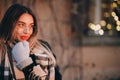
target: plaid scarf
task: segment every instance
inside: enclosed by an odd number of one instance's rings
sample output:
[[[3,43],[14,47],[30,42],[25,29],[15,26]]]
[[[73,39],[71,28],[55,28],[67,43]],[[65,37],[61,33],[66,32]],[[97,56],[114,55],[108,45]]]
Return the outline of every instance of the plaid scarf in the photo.
[[[0,71],[0,80],[16,80],[12,77],[14,77],[11,65],[10,58],[8,55],[8,53],[0,53],[1,57]],[[5,55],[2,55],[3,54]]]
[[[43,42],[40,42],[40,44],[38,46],[34,48],[33,51],[32,51],[33,53],[37,53],[38,54],[39,53],[39,56],[38,55],[36,59],[38,63],[42,63],[40,64],[41,66],[45,66],[46,65],[46,66],[49,66],[49,70],[45,72],[48,72],[48,75],[47,75],[45,80],[55,80],[55,65],[56,65],[55,57],[53,56],[53,53],[50,47],[49,47],[49,44]],[[44,68],[42,68],[44,72],[45,70]],[[46,64],[48,62],[49,64],[47,64],[47,65]],[[45,53],[45,54],[42,54],[42,53]],[[34,69],[33,70],[35,72]],[[48,59],[49,59],[49,62]],[[37,69],[36,70],[37,70]],[[36,71],[37,72],[37,71]],[[47,78],[48,77],[48,78]],[[44,80],[44,79],[43,79]]]
[[[4,52],[0,52],[1,61],[0,66],[0,80],[16,80],[16,75],[15,77],[14,69],[12,61],[12,55],[9,48],[8,47],[8,52],[2,53]],[[51,50],[48,44],[47,46],[46,44],[42,42],[43,43],[39,43],[42,44],[43,47],[42,48],[47,54],[51,59],[50,58],[51,62],[50,60],[50,65],[51,65],[53,66],[49,69],[48,73],[48,77],[50,77],[46,80],[55,80],[55,71],[54,67],[56,63],[55,60],[55,59]],[[33,71],[35,71],[34,68]],[[43,59],[42,57],[41,60]],[[11,53],[8,53],[9,52]]]

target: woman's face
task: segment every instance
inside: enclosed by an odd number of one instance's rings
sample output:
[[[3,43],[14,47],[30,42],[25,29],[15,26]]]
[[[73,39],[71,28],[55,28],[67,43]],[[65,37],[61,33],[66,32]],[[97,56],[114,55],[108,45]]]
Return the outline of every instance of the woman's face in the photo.
[[[28,40],[32,34],[33,32],[34,22],[33,18],[30,14],[26,13],[25,13],[21,15],[17,22],[15,28],[16,26],[15,33],[16,37],[14,38],[18,41],[21,41]]]

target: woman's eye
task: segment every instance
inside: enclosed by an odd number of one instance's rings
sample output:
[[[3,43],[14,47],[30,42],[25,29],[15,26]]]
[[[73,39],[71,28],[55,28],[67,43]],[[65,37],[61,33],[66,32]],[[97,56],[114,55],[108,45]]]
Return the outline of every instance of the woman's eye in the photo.
[[[30,28],[34,28],[34,25],[30,25]]]
[[[18,23],[19,28],[20,27],[24,27],[24,24],[22,23]]]

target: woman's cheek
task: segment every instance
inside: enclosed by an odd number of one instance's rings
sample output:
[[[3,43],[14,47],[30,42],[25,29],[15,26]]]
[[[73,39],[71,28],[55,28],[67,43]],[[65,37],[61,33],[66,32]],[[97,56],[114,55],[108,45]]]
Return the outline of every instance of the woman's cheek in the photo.
[[[22,29],[18,29],[17,32],[19,34],[23,34],[23,30]]]

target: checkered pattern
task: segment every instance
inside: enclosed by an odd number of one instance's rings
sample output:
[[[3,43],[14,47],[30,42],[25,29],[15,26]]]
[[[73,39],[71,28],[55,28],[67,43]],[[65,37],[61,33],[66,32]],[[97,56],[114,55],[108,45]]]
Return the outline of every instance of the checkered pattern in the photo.
[[[41,62],[42,60],[42,65],[41,63],[37,65],[41,65],[39,66],[41,68],[38,68],[44,71],[42,72],[46,72],[45,73],[44,77],[42,73],[41,75],[40,73],[38,74],[42,76],[38,76],[37,70],[39,69],[37,69],[38,67],[36,69],[34,66],[32,70],[29,74],[29,78],[25,79],[28,80],[55,80],[55,72],[54,68],[55,64],[55,60],[51,50],[50,50],[48,46],[42,43],[42,47],[46,54],[47,55],[49,56],[47,57],[42,57],[44,56],[40,57],[37,57],[38,63],[40,61]],[[5,53],[5,56],[2,57],[3,60],[1,61],[0,66],[0,80],[14,80],[16,79],[12,76],[14,76],[12,70],[11,66],[10,65],[9,56],[8,58],[8,53]],[[49,66],[49,69],[46,70],[45,67],[42,67],[43,62],[45,65],[43,66]],[[45,61],[48,61],[49,58],[49,65],[48,63],[47,65],[48,62]]]
[[[0,61],[3,63],[0,65],[0,80],[16,80],[13,78],[13,74],[11,68],[9,59],[7,53],[5,53],[5,54],[4,58],[5,56],[4,60]]]

